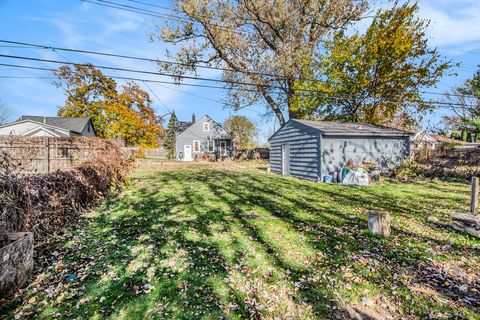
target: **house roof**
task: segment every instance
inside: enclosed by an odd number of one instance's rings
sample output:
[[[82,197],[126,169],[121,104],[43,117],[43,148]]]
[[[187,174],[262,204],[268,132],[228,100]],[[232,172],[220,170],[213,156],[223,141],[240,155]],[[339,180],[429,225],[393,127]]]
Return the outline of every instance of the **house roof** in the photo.
[[[174,130],[176,134],[179,134],[183,132],[187,129],[192,125],[192,122],[182,121],[178,121],[175,123]]]
[[[289,121],[294,121],[315,129],[319,130],[325,135],[371,135],[394,136],[408,136],[413,135],[411,132],[392,128],[365,123],[356,122],[356,123],[339,122],[319,121],[301,120],[293,119]]]
[[[433,134],[431,136],[436,142],[440,143],[444,142],[449,143],[468,144],[470,143],[464,141],[452,139],[444,136],[443,135]]]
[[[216,130],[212,131],[214,136],[217,138],[226,139],[230,139],[232,138],[231,134],[226,131],[223,127],[223,126],[218,123],[211,118],[210,116],[206,115],[204,115],[198,120],[194,123],[188,122],[178,121],[177,124],[180,123],[182,124],[178,127],[183,131],[176,131],[177,135],[183,134],[186,131],[194,124],[198,123],[202,123],[205,119],[213,122]],[[177,126],[174,127],[177,128]]]
[[[87,124],[91,121],[90,118],[81,118],[55,117],[51,117],[33,116],[23,115],[18,121],[27,120],[31,120],[36,122],[43,123],[53,126],[57,127],[77,133],[81,133]]]

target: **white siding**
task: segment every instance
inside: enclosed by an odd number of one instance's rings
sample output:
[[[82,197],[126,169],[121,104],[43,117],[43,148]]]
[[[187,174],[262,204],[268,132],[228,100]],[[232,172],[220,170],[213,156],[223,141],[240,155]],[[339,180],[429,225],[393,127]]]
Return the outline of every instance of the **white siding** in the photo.
[[[18,136],[22,136],[26,133],[37,128],[43,128],[42,124],[37,123],[32,121],[24,121],[20,122],[16,122],[8,125],[0,126],[0,136],[14,135]],[[61,136],[69,136],[69,131],[60,128],[56,128],[53,130]],[[52,130],[50,126],[44,126],[48,130]]]

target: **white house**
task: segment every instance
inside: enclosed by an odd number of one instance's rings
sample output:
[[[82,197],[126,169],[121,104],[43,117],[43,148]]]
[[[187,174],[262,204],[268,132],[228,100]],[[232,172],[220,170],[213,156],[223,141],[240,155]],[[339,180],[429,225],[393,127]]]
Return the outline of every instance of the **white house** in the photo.
[[[435,149],[439,143],[435,138],[434,136],[427,133],[423,131],[418,131],[411,139],[411,141],[412,149],[417,150],[424,149],[435,150]]]
[[[22,116],[20,119],[14,122],[0,126],[0,136],[9,136],[7,135],[30,137],[61,137],[84,136],[97,136],[92,122],[90,118],[76,118],[54,117],[28,116]]]

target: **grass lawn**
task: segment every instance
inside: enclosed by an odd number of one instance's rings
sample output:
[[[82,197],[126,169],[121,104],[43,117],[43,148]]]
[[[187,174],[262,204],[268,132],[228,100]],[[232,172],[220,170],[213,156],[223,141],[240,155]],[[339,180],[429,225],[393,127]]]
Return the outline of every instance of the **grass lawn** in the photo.
[[[265,173],[254,166],[229,165],[200,165],[188,167],[148,166],[136,172],[132,182],[118,197],[85,216],[78,227],[52,239],[58,262],[37,276],[28,288],[0,311],[10,317],[122,319],[290,319],[345,318],[368,315],[377,319],[434,318],[459,318],[480,319],[480,240],[450,230],[448,212],[467,210],[469,199],[469,187],[465,184],[430,181],[407,184],[384,181],[369,187],[347,187],[309,182]],[[383,240],[368,233],[366,214],[369,210],[387,211],[393,215],[392,237]],[[64,281],[67,275],[75,275],[74,281]]]

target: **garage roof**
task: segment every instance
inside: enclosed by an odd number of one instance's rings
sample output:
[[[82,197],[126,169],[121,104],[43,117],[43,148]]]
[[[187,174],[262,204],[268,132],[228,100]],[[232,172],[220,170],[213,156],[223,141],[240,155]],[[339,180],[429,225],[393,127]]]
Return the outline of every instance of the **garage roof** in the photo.
[[[325,135],[366,135],[389,136],[409,136],[414,134],[411,132],[392,128],[365,123],[356,122],[354,123],[341,122],[319,121],[302,120],[294,119],[290,120],[296,122],[297,122],[320,131]]]

